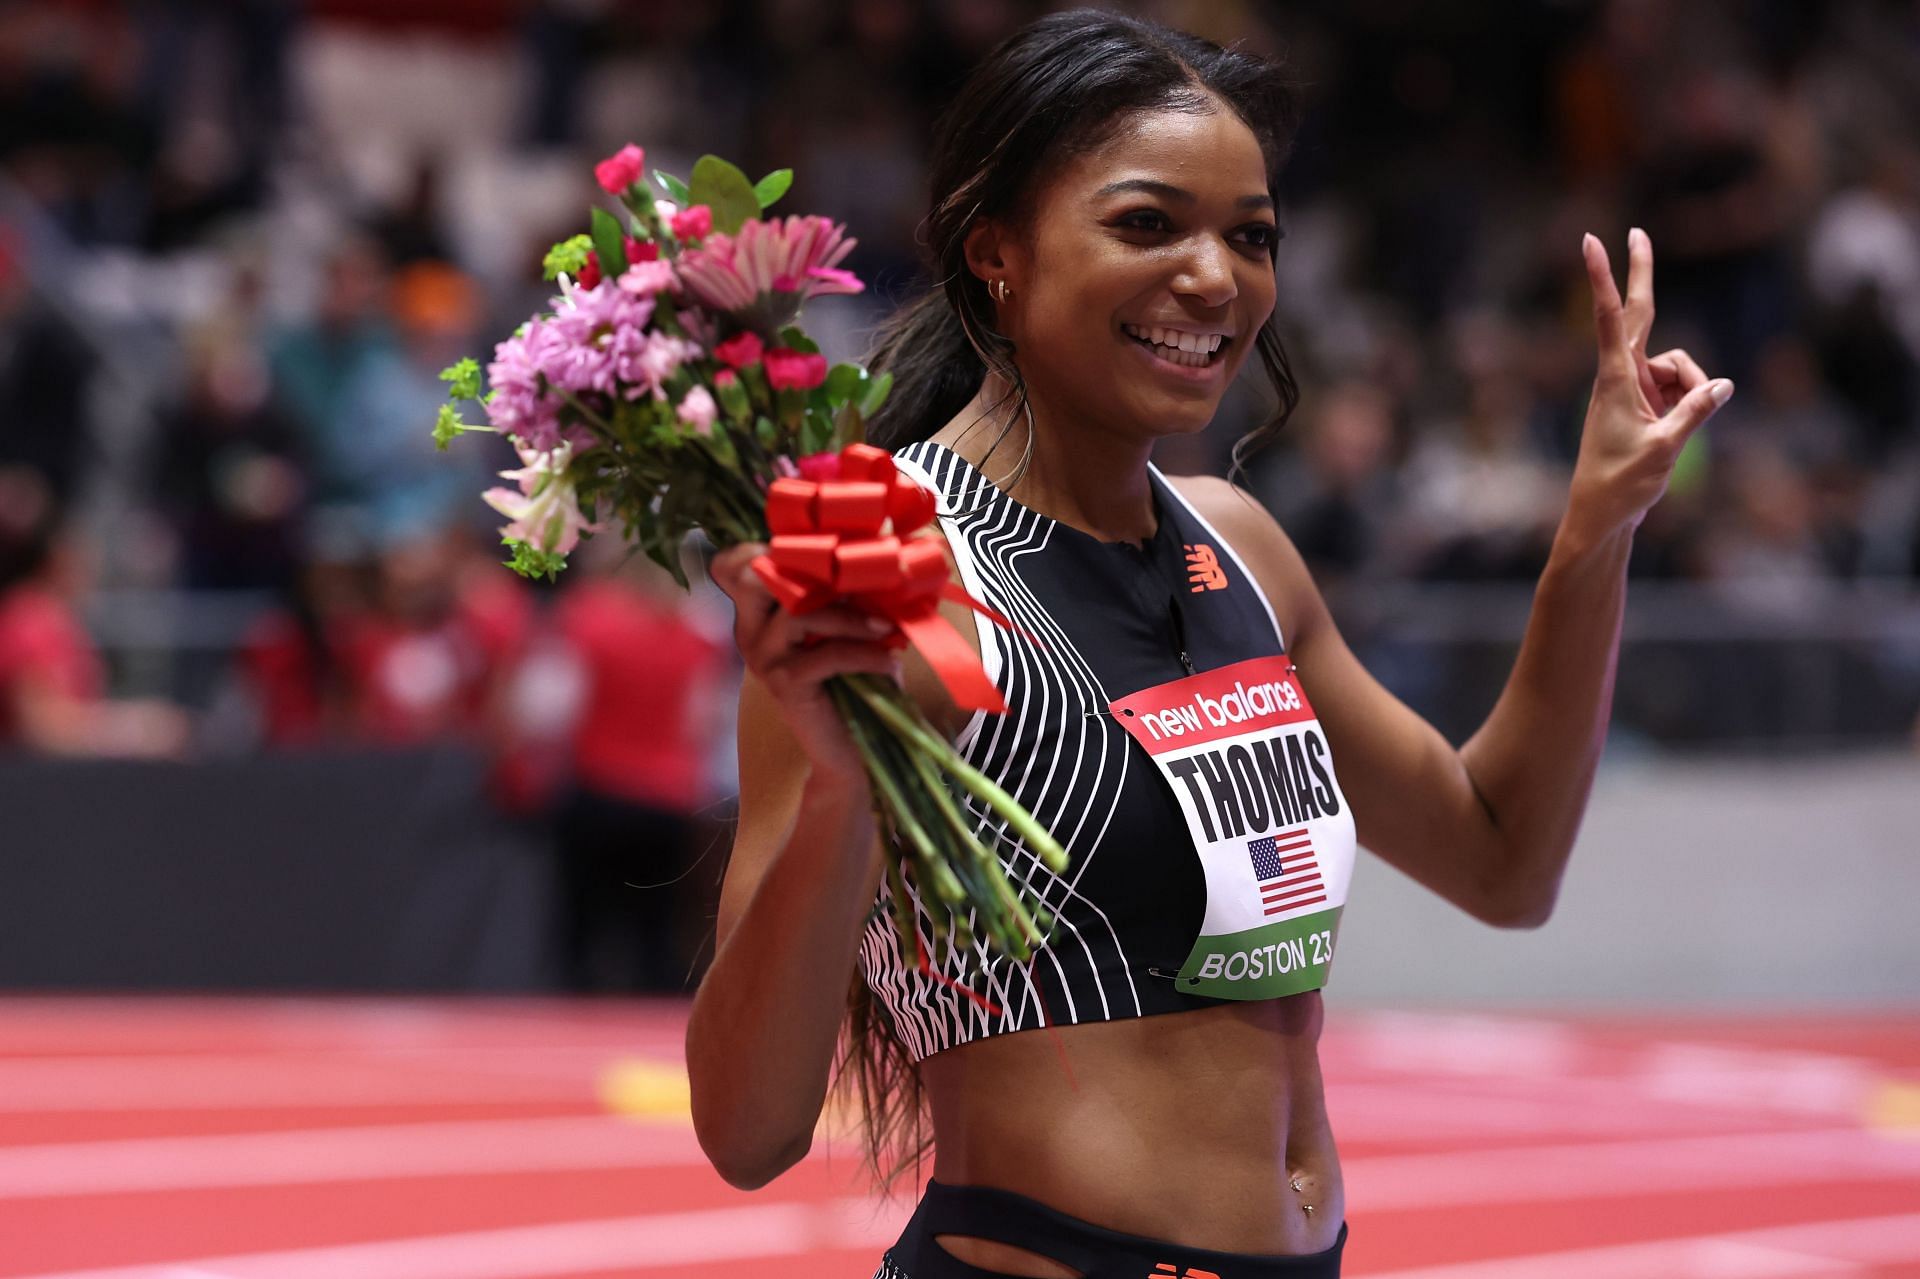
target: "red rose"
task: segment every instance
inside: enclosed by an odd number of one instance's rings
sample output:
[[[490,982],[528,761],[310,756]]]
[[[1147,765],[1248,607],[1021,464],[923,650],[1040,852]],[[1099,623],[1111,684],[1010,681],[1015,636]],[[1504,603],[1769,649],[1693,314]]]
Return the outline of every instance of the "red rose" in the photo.
[[[598,285],[603,279],[602,270],[596,253],[590,252],[577,274],[577,283],[580,288],[590,289]]]
[[[762,359],[764,348],[762,340],[751,331],[744,331],[714,347],[714,357],[734,369],[739,369]]]
[[[712,232],[712,216],[710,207],[703,204],[693,206],[674,215],[670,221],[672,232],[680,240],[702,239]]]
[[[630,142],[613,155],[596,164],[594,170],[596,178],[604,190],[611,194],[618,195],[622,194],[641,177],[644,169],[644,151]]]
[[[805,353],[785,348],[773,348],[764,353],[763,362],[769,384],[776,389],[793,389],[804,390],[819,386],[826,380],[828,365],[824,356],[816,353]]]

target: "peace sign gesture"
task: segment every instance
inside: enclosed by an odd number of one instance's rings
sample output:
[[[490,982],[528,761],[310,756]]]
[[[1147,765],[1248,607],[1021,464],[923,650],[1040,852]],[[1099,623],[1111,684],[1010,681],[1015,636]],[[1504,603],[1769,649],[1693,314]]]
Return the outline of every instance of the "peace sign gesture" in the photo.
[[[1677,348],[1649,358],[1646,353],[1654,312],[1652,247],[1645,232],[1635,227],[1629,234],[1628,292],[1624,304],[1616,287],[1604,244],[1590,233],[1582,244],[1593,300],[1599,365],[1579,447],[1568,510],[1598,534],[1636,526],[1664,493],[1676,457],[1688,439],[1732,394],[1733,384],[1725,379],[1710,380],[1690,355]]]

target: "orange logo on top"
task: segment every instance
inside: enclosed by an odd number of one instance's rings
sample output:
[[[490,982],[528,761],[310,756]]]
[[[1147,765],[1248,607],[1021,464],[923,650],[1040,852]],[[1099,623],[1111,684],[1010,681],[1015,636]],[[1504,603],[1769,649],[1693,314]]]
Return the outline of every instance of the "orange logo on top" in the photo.
[[[1167,1276],[1176,1276],[1180,1279],[1222,1279],[1217,1273],[1192,1267],[1180,1270],[1172,1263],[1157,1263],[1155,1269],[1146,1279],[1163,1279]]]
[[[1184,544],[1191,593],[1227,589],[1229,582],[1212,546],[1204,543],[1198,544]]]

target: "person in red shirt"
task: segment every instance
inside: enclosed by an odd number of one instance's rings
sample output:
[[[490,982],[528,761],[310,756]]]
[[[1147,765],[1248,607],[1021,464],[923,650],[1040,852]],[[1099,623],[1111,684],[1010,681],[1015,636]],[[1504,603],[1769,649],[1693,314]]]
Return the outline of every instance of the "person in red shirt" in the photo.
[[[84,549],[67,530],[48,483],[32,468],[0,468],[0,748],[64,756],[174,758],[186,755],[192,733],[189,718],[181,708],[153,699],[107,701],[105,668],[95,645],[76,614],[75,602],[86,590],[88,571]]]
[[[658,568],[611,537],[599,537],[575,554],[555,610],[555,627],[579,668],[579,710],[571,738],[571,780],[557,809],[564,981],[573,990],[685,990],[690,966],[680,939],[697,887],[688,873],[702,806],[710,799],[707,762],[724,722],[725,633],[701,625],[696,605]]]

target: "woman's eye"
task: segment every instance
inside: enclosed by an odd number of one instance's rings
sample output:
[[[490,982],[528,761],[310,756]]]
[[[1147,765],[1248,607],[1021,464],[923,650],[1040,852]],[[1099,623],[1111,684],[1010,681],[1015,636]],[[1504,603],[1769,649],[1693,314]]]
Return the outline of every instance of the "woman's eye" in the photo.
[[[1154,231],[1166,230],[1170,226],[1164,214],[1150,210],[1141,210],[1124,215],[1119,224],[1130,229]]]
[[[1257,222],[1243,229],[1244,233],[1250,235],[1252,244],[1263,249],[1272,249],[1285,234],[1276,226]]]

